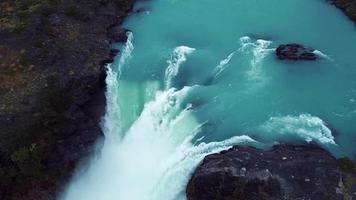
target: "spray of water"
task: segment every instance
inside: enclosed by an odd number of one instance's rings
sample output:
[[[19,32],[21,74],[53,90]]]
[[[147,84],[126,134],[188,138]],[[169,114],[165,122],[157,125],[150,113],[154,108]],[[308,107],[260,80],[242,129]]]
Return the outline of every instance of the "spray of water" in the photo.
[[[313,53],[317,55],[321,58],[325,59],[329,61],[334,62],[334,59],[329,56],[321,51],[319,50],[314,50]]]
[[[195,90],[199,90],[199,86],[184,87],[178,90],[171,87],[173,79],[178,73],[180,65],[187,60],[187,55],[193,52],[194,48],[183,46],[176,47],[168,64],[164,78],[165,87],[163,91],[156,90],[153,99],[147,101],[139,115],[127,130],[123,131],[122,126],[123,117],[120,111],[120,101],[126,96],[120,97],[120,79],[123,67],[127,66],[133,51],[133,36],[131,33],[118,63],[108,66],[107,82],[107,111],[103,123],[103,128],[106,138],[99,155],[93,158],[89,166],[75,177],[65,192],[59,200],[179,200],[185,200],[185,187],[193,171],[206,155],[218,152],[237,144],[258,145],[256,141],[247,136],[236,136],[223,141],[204,143],[194,139],[202,130],[204,123],[199,122],[194,115],[194,110],[188,100]],[[291,116],[273,117],[258,128],[258,131],[262,133],[260,138],[272,142],[279,139],[296,137],[308,141],[315,141],[321,144],[335,145],[334,139],[330,131],[322,120],[308,114],[304,114],[297,116]],[[241,48],[230,54],[215,68],[214,73],[217,77],[224,70],[236,51],[253,53],[252,68],[255,72],[268,51],[269,42],[261,40],[252,43],[248,37],[242,37],[241,42]]]
[[[207,154],[218,152],[235,144],[251,144],[256,142],[247,136],[239,136],[220,142],[216,142],[195,144],[193,139],[203,125],[196,120],[190,108],[190,104],[183,104],[185,98],[195,87],[184,87],[179,90],[172,88],[161,91],[157,91],[154,99],[146,103],[140,115],[127,131],[123,134],[120,125],[121,117],[119,101],[119,81],[122,67],[126,65],[130,58],[133,48],[132,41],[133,37],[129,37],[118,65],[109,65],[107,76],[107,112],[102,126],[106,137],[104,145],[99,156],[93,158],[88,168],[78,173],[60,199],[65,200],[169,200],[185,200],[185,187],[193,170]],[[168,87],[173,77],[176,76],[179,65],[186,60],[186,54],[193,52],[193,48],[181,46],[176,48],[166,71],[166,82]]]
[[[221,60],[219,64],[215,67],[213,72],[215,80],[225,69],[226,69],[230,61],[234,55],[235,54],[235,50],[234,52],[230,53],[225,59]]]
[[[302,114],[298,116],[289,116],[291,115],[284,116],[272,117],[266,122],[260,126],[260,130],[264,131],[264,138],[268,138],[274,140],[286,140],[284,139],[293,140],[303,140],[307,142],[311,142],[313,141],[322,145],[336,145],[334,138],[330,129],[326,125],[324,121],[318,117],[307,114]],[[273,138],[269,137],[273,134]]]
[[[168,65],[165,72],[165,85],[166,89],[167,89],[171,88],[174,77],[178,75],[180,65],[186,61],[187,57],[187,55],[191,54],[196,49],[185,46],[178,46],[180,47],[176,47],[173,52],[170,59],[167,61]]]
[[[263,79],[262,62],[263,60],[269,53],[274,51],[274,49],[272,48],[267,48],[273,43],[270,41],[259,39],[254,42],[252,41],[250,37],[246,36],[240,38],[241,48],[239,49],[241,52],[248,53],[252,52],[253,56],[253,58],[250,63],[251,68],[246,73],[248,80],[253,81],[262,81]]]
[[[102,128],[106,138],[110,138],[111,141],[114,138],[118,139],[120,135],[121,131],[121,127],[119,122],[121,122],[121,116],[119,102],[119,78],[121,77],[122,69],[129,61],[131,59],[131,55],[134,49],[133,42],[134,37],[132,32],[128,32],[128,38],[118,62],[119,63],[109,64],[107,67],[107,71],[106,84],[107,88],[106,93],[106,102],[107,100],[106,114],[103,119],[103,123]]]

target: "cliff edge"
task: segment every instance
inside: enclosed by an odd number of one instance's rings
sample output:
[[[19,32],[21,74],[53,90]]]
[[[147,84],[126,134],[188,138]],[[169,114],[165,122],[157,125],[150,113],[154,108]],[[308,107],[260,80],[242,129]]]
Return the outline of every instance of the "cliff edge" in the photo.
[[[71,175],[79,160],[84,159],[93,151],[93,145],[102,134],[99,123],[105,110],[105,63],[110,62],[118,51],[111,50],[111,43],[124,41],[126,37],[117,37],[123,34],[117,27],[132,9],[134,0],[95,0],[91,1],[81,0],[2,0],[0,4],[0,199],[13,200],[47,200],[54,199],[56,194]]]

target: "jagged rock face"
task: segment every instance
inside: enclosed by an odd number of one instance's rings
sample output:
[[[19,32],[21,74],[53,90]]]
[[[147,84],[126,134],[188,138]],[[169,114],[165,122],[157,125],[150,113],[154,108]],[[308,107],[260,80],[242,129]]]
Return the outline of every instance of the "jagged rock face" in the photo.
[[[246,146],[236,146],[226,151],[220,153],[207,156],[196,170],[188,184],[187,189],[187,196],[188,200],[238,200],[269,199],[273,200],[288,199],[310,199],[314,200],[333,199],[341,199],[353,195],[353,191],[345,189],[342,172],[338,168],[336,159],[323,149],[313,145],[303,146],[282,145],[273,147],[273,149],[268,151],[261,150]]]
[[[314,53],[314,49],[305,47],[299,44],[283,44],[285,45],[280,45],[276,50],[276,54],[279,59],[284,60],[315,60],[317,59],[317,55]]]

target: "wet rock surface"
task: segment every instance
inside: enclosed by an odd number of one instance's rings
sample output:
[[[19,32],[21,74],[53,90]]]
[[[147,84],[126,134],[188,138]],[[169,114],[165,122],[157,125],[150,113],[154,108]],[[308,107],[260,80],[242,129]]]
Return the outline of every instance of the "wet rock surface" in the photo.
[[[306,47],[305,47],[302,45],[293,43],[291,44],[287,44],[279,45],[277,49],[276,50],[276,56],[281,60],[315,60],[318,58],[316,54],[314,53],[314,49]]]
[[[188,200],[228,200],[237,199],[241,200],[262,199],[271,199],[275,200],[286,199],[290,200],[303,199],[319,200],[330,199],[346,199],[351,197],[355,198],[355,179],[356,181],[355,171],[345,172],[342,166],[346,169],[354,169],[355,163],[346,159],[345,164],[340,165],[340,161],[338,161],[326,151],[315,145],[278,145],[269,150],[262,150],[246,146],[236,146],[226,151],[216,154],[208,155],[194,173],[187,187],[187,196]]]
[[[130,30],[121,27],[113,26],[108,29],[108,37],[110,38],[111,42],[125,42],[127,39],[127,34],[129,31]]]

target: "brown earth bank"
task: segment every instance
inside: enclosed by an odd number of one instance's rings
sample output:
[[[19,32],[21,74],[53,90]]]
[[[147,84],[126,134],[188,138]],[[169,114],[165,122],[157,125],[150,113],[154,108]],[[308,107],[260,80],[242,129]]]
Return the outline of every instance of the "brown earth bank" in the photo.
[[[350,200],[356,198],[356,164],[354,161],[344,158],[337,160],[326,151],[318,146],[309,144],[307,145],[278,145],[269,150],[264,150],[246,146],[236,146],[228,150],[219,153],[206,156],[198,168],[197,168],[187,186],[187,199],[190,200],[296,200]]]
[[[56,194],[72,174],[74,168],[80,159],[87,157],[92,151],[96,140],[101,137],[100,120],[105,110],[105,63],[110,62],[118,50],[110,50],[112,42],[122,42],[126,39],[125,32],[116,27],[131,10],[135,0],[1,0],[0,5],[0,200],[48,200],[55,199]]]

